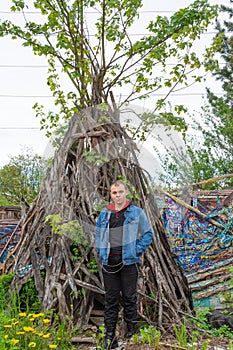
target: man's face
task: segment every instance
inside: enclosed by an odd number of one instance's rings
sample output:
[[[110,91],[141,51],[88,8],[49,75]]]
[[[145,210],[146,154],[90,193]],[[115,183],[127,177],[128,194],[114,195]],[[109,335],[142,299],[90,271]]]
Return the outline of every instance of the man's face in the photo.
[[[128,193],[124,185],[121,184],[117,186],[113,185],[112,185],[110,194],[111,196],[112,201],[119,207],[124,205],[126,201],[126,197]]]

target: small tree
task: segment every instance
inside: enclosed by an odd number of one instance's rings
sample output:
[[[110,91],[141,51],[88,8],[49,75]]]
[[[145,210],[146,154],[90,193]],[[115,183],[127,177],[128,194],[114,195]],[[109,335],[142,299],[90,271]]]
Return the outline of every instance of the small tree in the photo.
[[[6,204],[16,205],[20,205],[22,199],[30,204],[35,198],[39,193],[41,181],[44,175],[45,171],[45,163],[42,157],[37,154],[33,154],[30,150],[26,150],[23,154],[16,156],[11,156],[9,163],[0,168],[0,196],[4,199]]]
[[[217,6],[209,6],[208,0],[196,0],[186,8],[182,8],[170,17],[159,16],[145,25],[148,35],[143,35],[136,40],[130,33],[132,25],[137,23],[140,9],[143,5],[143,0],[116,0],[112,1],[100,0],[80,0],[76,1],[52,0],[31,1],[27,0],[12,0],[11,11],[16,12],[21,11],[24,17],[23,25],[19,25],[8,20],[3,22],[0,26],[0,36],[10,35],[14,39],[21,39],[24,46],[30,46],[35,54],[46,56],[49,65],[47,83],[55,99],[55,103],[60,109],[56,112],[45,113],[43,107],[37,103],[34,107],[37,115],[41,117],[41,127],[47,129],[48,135],[62,123],[67,120],[75,113],[86,107],[111,102],[114,91],[121,94],[121,89],[127,87],[126,95],[120,102],[121,104],[147,98],[152,93],[158,93],[161,89],[166,97],[155,99],[153,111],[159,112],[164,106],[167,96],[178,87],[184,87],[195,81],[200,81],[200,75],[197,70],[202,65],[202,60],[192,48],[193,44],[208,27],[217,14]],[[179,124],[180,120],[176,117],[183,110],[183,106],[174,106],[175,119],[171,114],[165,116],[165,123]],[[41,13],[41,20],[34,22],[27,18],[27,9],[33,9],[33,4],[35,9]],[[73,87],[67,93],[63,91],[60,77],[63,73],[68,77]],[[149,121],[146,117],[144,122],[147,126],[144,130],[149,130],[157,120],[154,115]],[[94,12],[93,21],[87,17],[90,11]],[[172,58],[174,65],[167,65]],[[57,63],[63,67],[60,72]]]
[[[232,59],[233,51],[233,25],[232,21],[233,11],[233,7],[221,6],[221,13],[229,16],[229,20],[225,19],[222,24],[219,20],[216,28],[218,32],[214,39],[214,45],[216,46],[219,59],[216,61],[216,56],[207,62],[207,68],[212,70],[213,76],[222,83],[223,96],[218,97],[209,89],[207,89],[207,96],[209,104],[203,108],[202,123],[201,127],[204,141],[203,146],[199,152],[198,156],[194,156],[194,153],[191,153],[195,164],[199,166],[200,170],[196,175],[197,181],[205,178],[206,169],[212,169],[212,177],[226,174],[233,173],[233,101],[233,78],[233,63]],[[233,178],[225,180],[222,184],[224,186],[233,186]],[[200,171],[204,174],[200,178]],[[232,4],[233,0],[230,0],[230,4]],[[225,64],[221,65],[222,61]],[[204,157],[204,163],[202,160]]]
[[[1,193],[0,196],[0,206],[10,206],[14,204],[9,201],[3,196],[2,195]]]
[[[174,185],[177,186],[186,183],[190,184],[215,177],[222,176],[233,172],[233,106],[232,99],[233,95],[232,88],[233,65],[232,61],[233,49],[233,26],[232,21],[225,19],[223,23],[218,22],[216,28],[218,32],[213,40],[213,45],[216,49],[216,53],[215,57],[207,53],[205,65],[207,70],[211,71],[213,76],[222,83],[223,96],[218,97],[209,89],[207,89],[207,102],[202,109],[201,118],[201,122],[197,122],[197,116],[194,120],[190,137],[185,136],[184,139],[186,147],[185,154],[180,150],[174,148],[172,152],[163,159],[163,165],[166,173],[163,178],[167,183],[168,187],[173,180]],[[212,182],[206,185],[210,189],[229,186],[233,186],[233,177],[226,177],[220,182]],[[221,14],[228,14],[231,20],[233,11],[232,6],[221,6]],[[224,61],[223,65],[220,64]]]

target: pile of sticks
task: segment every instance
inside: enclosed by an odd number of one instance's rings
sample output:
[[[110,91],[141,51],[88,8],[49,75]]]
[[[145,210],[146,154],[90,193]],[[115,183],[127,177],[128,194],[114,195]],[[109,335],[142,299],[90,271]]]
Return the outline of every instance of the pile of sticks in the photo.
[[[152,244],[144,255],[141,268],[138,289],[138,308],[139,314],[143,320],[158,327],[162,330],[174,324],[181,324],[184,314],[192,314],[192,299],[186,278],[184,277],[176,259],[171,252],[162,221],[154,196],[150,188],[148,175],[140,167],[137,158],[137,147],[119,123],[119,111],[106,110],[102,108],[90,107],[73,116],[70,122],[68,130],[54,157],[52,164],[48,171],[43,183],[40,193],[31,206],[22,224],[22,232],[20,241],[15,249],[5,262],[2,273],[16,272],[15,278],[12,283],[12,289],[16,286],[20,289],[30,277],[34,278],[36,288],[43,305],[43,310],[57,309],[61,317],[69,316],[70,323],[82,326],[89,323],[93,310],[102,310],[104,302],[104,292],[101,268],[94,245],[94,235],[96,218],[100,210],[109,200],[109,189],[111,182],[120,177],[127,179],[133,203],[142,207],[145,211],[149,219],[154,232]],[[52,225],[47,216],[62,218],[57,225]],[[75,230],[70,230],[71,224],[77,223]]]

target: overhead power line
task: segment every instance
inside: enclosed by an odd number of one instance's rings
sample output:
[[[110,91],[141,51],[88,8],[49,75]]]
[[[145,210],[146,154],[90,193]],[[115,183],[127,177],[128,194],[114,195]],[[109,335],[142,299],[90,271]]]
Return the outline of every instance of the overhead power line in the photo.
[[[146,10],[142,10],[137,12],[140,14],[141,13],[175,13],[175,11],[167,10],[151,10],[153,11]],[[14,14],[18,15],[22,14],[22,12],[20,11],[13,11],[15,12],[9,11],[0,11],[0,13],[7,14]],[[41,12],[37,11],[23,11],[23,15],[24,14],[37,14],[41,15]],[[85,11],[85,14],[99,14],[99,12],[97,11]]]
[[[0,93],[0,98],[53,98],[53,96],[51,95],[7,95],[3,94],[2,96]]]
[[[153,37],[157,35],[154,33],[128,33],[128,37],[138,37],[136,36],[142,37],[142,36],[146,37],[153,36]],[[218,33],[218,31],[210,31],[212,32],[207,32],[200,34],[203,35],[214,35]],[[49,35],[50,37],[54,37],[58,35],[61,31],[57,31],[59,32],[50,33]],[[40,34],[36,34],[35,36],[40,37],[44,37],[44,34],[38,33]],[[95,34],[88,34],[89,37],[95,37]]]
[[[50,66],[46,65],[25,65],[9,64],[11,65],[7,64],[0,64],[0,68],[47,68]],[[166,63],[166,66],[174,66],[177,64],[173,63]],[[227,63],[223,62],[219,62],[219,65],[224,65]],[[62,68],[62,66],[61,65],[57,65],[54,67],[58,68]]]
[[[12,64],[10,65],[0,64],[0,68],[47,68],[50,66],[46,65],[20,65]],[[58,68],[63,66],[56,66]]]
[[[53,96],[51,95],[10,95],[0,94],[0,98],[53,98]],[[201,96],[206,94],[205,90],[204,92],[200,92],[194,93],[196,92],[188,93],[171,93],[170,96]],[[167,96],[167,94],[165,93],[161,93],[155,94],[157,93],[153,93],[149,95],[152,96]],[[126,97],[129,95],[127,94],[119,94],[121,95],[116,94],[115,96],[120,97],[118,96]],[[218,96],[222,96],[224,94],[222,93],[214,93],[214,95]]]
[[[0,130],[42,130],[38,127],[1,127],[0,125]]]

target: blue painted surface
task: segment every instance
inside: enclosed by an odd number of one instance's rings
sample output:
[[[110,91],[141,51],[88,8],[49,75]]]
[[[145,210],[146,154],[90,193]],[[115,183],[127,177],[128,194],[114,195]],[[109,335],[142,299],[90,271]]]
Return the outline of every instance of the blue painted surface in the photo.
[[[16,230],[17,225],[13,225],[9,224],[10,225],[5,224],[1,226],[0,227],[0,263],[3,263],[7,257],[10,251],[11,252],[12,251],[18,242],[20,237],[21,231],[20,227]],[[14,235],[13,233],[14,231]]]
[[[215,226],[206,220],[204,221],[199,218],[196,214],[174,202],[171,198],[166,198],[166,206],[163,210],[162,216],[164,221],[165,228],[170,242],[172,251],[176,254],[179,261],[183,269],[187,273],[197,271],[200,269],[206,268],[222,260],[226,260],[232,256],[233,250],[233,237],[232,233],[233,227],[233,211],[232,207],[225,208],[218,211],[214,209],[208,216],[213,218],[224,226],[224,229],[220,229]],[[216,199],[216,204],[218,203],[218,199]],[[196,205],[199,203],[196,199]]]

